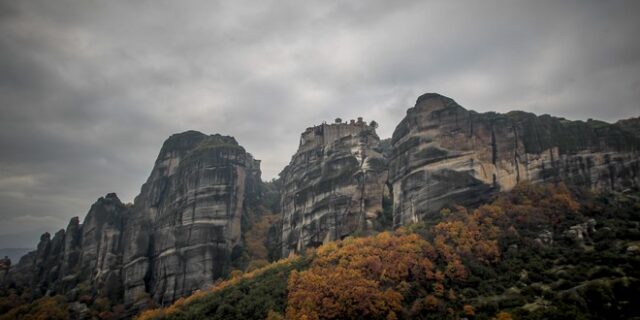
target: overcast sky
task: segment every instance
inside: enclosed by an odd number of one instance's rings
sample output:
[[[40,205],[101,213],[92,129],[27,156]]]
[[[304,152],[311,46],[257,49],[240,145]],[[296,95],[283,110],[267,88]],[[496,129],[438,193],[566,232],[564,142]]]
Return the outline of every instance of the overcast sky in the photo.
[[[96,198],[113,191],[124,201],[132,201],[149,174],[163,140],[173,133],[189,130],[232,135],[262,162],[264,180],[275,178],[297,148],[300,132],[309,126],[340,117],[348,119],[360,116],[380,123],[379,136],[387,138],[419,94],[432,91],[447,95],[469,109],[502,112],[517,109],[578,119],[596,118],[609,121],[640,115],[640,1],[334,1],[183,1],[60,1],[0,0],[0,220],[0,247],[34,246],[41,232],[64,228],[71,216],[84,216]]]

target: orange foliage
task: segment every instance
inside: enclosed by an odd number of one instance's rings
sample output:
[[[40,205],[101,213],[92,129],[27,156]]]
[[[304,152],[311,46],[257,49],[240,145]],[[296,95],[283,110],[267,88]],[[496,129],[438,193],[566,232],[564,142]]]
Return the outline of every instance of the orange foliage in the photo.
[[[438,310],[442,304],[440,299],[455,301],[456,295],[452,289],[447,290],[445,284],[448,280],[465,281],[467,273],[460,256],[460,252],[487,252],[483,256],[492,256],[493,251],[485,248],[475,248],[484,241],[493,241],[487,245],[495,245],[495,241],[487,240],[480,236],[468,236],[463,230],[471,220],[461,220],[452,214],[451,220],[440,226],[434,246],[420,236],[405,229],[400,229],[397,233],[384,232],[372,237],[360,238],[347,238],[346,240],[324,245],[317,249],[311,266],[308,270],[291,274],[288,285],[289,295],[286,315],[287,319],[300,319],[304,317],[308,319],[349,319],[356,318],[360,315],[373,319],[395,318],[403,307],[404,295],[411,293],[415,285],[427,290],[431,294],[414,302],[411,308],[412,314],[417,314],[424,310]],[[479,230],[483,228],[477,224],[473,227]],[[462,249],[455,248],[462,244]]]
[[[426,277],[427,273],[431,274],[435,271],[435,267],[429,257],[437,257],[434,248],[427,242],[416,234],[397,236],[387,232],[383,232],[374,237],[358,238],[350,238],[340,243],[333,243],[320,247],[312,265],[319,268],[329,268],[333,266],[339,266],[344,268],[361,270],[368,278],[378,280],[384,283],[397,283],[411,276],[420,277]]]
[[[372,237],[352,238],[324,245],[317,249],[310,269],[292,275],[288,286],[289,292],[287,312],[287,319],[298,319],[304,317],[315,319],[355,318],[354,314],[361,314],[371,318],[394,317],[403,307],[404,296],[413,301],[409,314],[417,316],[423,312],[444,311],[447,305],[458,304],[456,292],[451,288],[452,282],[465,281],[469,273],[462,261],[473,260],[489,264],[498,262],[500,255],[498,240],[503,235],[499,223],[508,224],[509,220],[505,209],[500,205],[487,205],[470,212],[460,206],[455,211],[443,210],[443,221],[432,227],[422,224],[400,228],[394,233],[384,232]],[[426,228],[433,237],[432,243],[413,232],[417,228]],[[471,305],[462,307],[462,312],[468,316],[475,314]],[[422,299],[414,299],[415,288],[419,288],[426,297]],[[451,315],[457,313],[450,308]],[[380,302],[387,295],[386,302]]]
[[[327,244],[306,253],[312,259],[308,270],[291,272],[288,282],[288,298],[285,318],[306,320],[367,318],[372,319],[397,319],[399,314],[420,317],[426,313],[445,312],[452,316],[474,316],[475,311],[471,305],[464,305],[453,289],[457,286],[456,282],[463,282],[470,276],[463,262],[472,260],[488,264],[496,263],[501,258],[497,240],[507,237],[519,237],[519,228],[524,225],[558,225],[566,215],[578,214],[579,206],[565,185],[543,186],[524,183],[519,185],[511,192],[500,195],[492,204],[484,205],[472,211],[461,207],[442,211],[442,220],[434,226],[423,224],[402,227],[394,232],[384,232],[374,236],[362,238],[351,238]],[[208,294],[239,282],[285,261],[270,265],[256,271],[242,274],[236,271],[231,279],[214,285],[211,289],[180,300],[167,309],[147,311],[138,319],[151,319],[163,317]],[[266,257],[263,245],[250,231],[245,239],[252,257],[260,259]],[[412,231],[420,228],[426,229],[428,241]],[[258,230],[268,230],[266,221],[260,221],[253,226]],[[500,312],[496,318],[504,320],[511,319],[511,314]],[[277,319],[282,316],[274,312],[269,314],[269,318]]]
[[[520,183],[510,192],[501,194],[490,206],[486,205],[479,208],[484,214],[488,213],[494,208],[498,208],[505,213],[501,217],[499,225],[506,230],[509,226],[504,223],[514,222],[522,226],[550,225],[553,227],[557,226],[562,220],[572,216],[577,216],[580,206],[573,196],[569,189],[562,182],[556,185],[540,184]]]
[[[447,272],[454,273],[457,277],[462,278],[466,277],[466,272],[460,260],[462,256],[475,259],[488,263],[497,262],[500,255],[497,240],[500,234],[499,229],[493,224],[494,218],[490,215],[483,214],[480,210],[476,210],[470,215],[465,208],[459,207],[456,213],[447,215],[444,220],[436,225],[434,229],[435,238],[434,241],[437,252],[449,263]]]
[[[309,319],[357,318],[359,314],[373,319],[396,318],[396,313],[402,309],[403,292],[407,291],[408,281],[428,281],[428,276],[435,273],[435,264],[427,257],[436,255],[434,248],[425,240],[414,234],[400,236],[385,232],[373,237],[351,239],[318,247],[310,270],[290,275],[288,307],[286,315],[288,319],[298,319],[305,316]]]
[[[367,318],[384,318],[394,311],[399,311],[401,307],[402,295],[391,289],[382,290],[377,281],[367,279],[357,270],[337,267],[329,272],[310,272],[292,273],[289,280],[289,287],[291,291],[288,302],[287,319],[299,319],[304,316],[310,319],[354,319],[360,316]]]
[[[152,309],[142,312],[136,319],[153,320],[157,319],[161,319],[163,318],[165,314],[162,309]]]
[[[44,320],[61,320],[69,318],[68,307],[63,296],[56,296],[54,297],[46,297],[36,300],[29,304],[17,307],[2,315],[0,315],[0,319],[4,320],[13,319]]]
[[[424,302],[427,309],[428,310],[432,311],[437,310],[440,304],[440,303],[439,299],[432,295],[429,295],[425,297]]]
[[[472,306],[467,304],[463,306],[463,311],[465,315],[469,316],[473,316],[475,315],[475,311],[473,307]]]

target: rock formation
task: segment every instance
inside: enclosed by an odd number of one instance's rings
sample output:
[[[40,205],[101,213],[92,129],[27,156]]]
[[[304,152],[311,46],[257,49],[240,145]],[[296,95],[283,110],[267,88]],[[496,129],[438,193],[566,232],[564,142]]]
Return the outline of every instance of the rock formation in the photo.
[[[207,136],[198,132],[190,131],[170,137],[163,145],[150,177],[142,187],[141,193],[135,200],[133,208],[134,213],[125,227],[123,267],[125,291],[125,302],[132,303],[149,292],[157,302],[170,302],[210,283],[228,272],[233,253],[241,248],[241,223],[245,209],[246,197],[256,197],[257,185],[260,181],[259,163],[232,138],[218,135]]]
[[[163,145],[150,175],[133,204],[123,204],[113,192],[95,201],[83,222],[73,217],[65,230],[43,234],[36,250],[26,255],[16,264],[0,260],[0,288],[22,288],[34,297],[57,294],[67,294],[77,315],[87,313],[86,299],[106,298],[113,304],[122,303],[131,310],[152,302],[166,304],[206,286],[235,268],[242,267],[247,255],[271,259],[348,236],[437,218],[440,209],[458,204],[468,206],[480,204],[499,190],[509,190],[522,180],[536,183],[561,181],[597,190],[640,188],[640,122],[637,118],[610,124],[599,121],[571,121],[546,115],[538,116],[526,112],[482,113],[466,110],[451,99],[437,94],[425,94],[420,97],[396,128],[391,139],[381,141],[375,131],[375,121],[368,124],[361,119],[314,126],[302,133],[298,150],[276,180],[269,184],[261,183],[260,164],[231,137],[190,131],[171,136]],[[242,236],[256,220],[263,223],[258,228],[265,238]],[[590,235],[578,225],[568,233],[580,240]],[[260,219],[261,212],[273,212],[281,209],[281,219]],[[541,244],[553,239],[553,233],[544,233],[539,236]],[[254,252],[245,248],[245,241],[252,244]]]
[[[585,222],[571,226],[565,233],[566,236],[577,243],[584,244],[585,240],[591,240],[592,235],[594,234],[596,230],[595,228],[597,224],[596,219],[590,219]]]
[[[370,125],[364,123],[360,117],[357,122],[343,123],[338,118],[334,124],[323,124],[309,128],[302,134],[298,150],[289,163],[280,174],[282,181],[282,233],[283,255],[302,250],[309,246],[316,246],[324,242],[342,238],[357,231],[365,231],[376,227],[376,221],[382,210],[382,196],[387,178],[386,161],[379,148],[380,141],[375,132],[375,122]]]
[[[121,300],[122,294],[121,268],[122,264],[122,247],[120,238],[124,220],[130,212],[128,207],[121,203],[115,194],[111,193],[104,197],[99,199],[94,203],[81,226],[77,217],[71,220],[66,230],[61,229],[51,238],[50,234],[46,233],[42,235],[36,250],[25,255],[11,271],[10,280],[20,287],[28,288],[34,297],[56,294],[65,293],[76,299],[78,295],[91,294],[107,297],[116,301]]]
[[[150,176],[133,205],[124,205],[113,192],[105,196],[92,205],[82,225],[77,217],[70,220],[67,230],[59,230],[52,239],[49,233],[44,233],[36,250],[26,255],[12,268],[6,280],[19,287],[28,288],[34,297],[56,294],[66,294],[73,301],[80,296],[105,297],[114,303],[120,302],[132,306],[153,300],[160,303],[171,302],[211,283],[228,272],[235,254],[242,251],[241,222],[249,209],[247,203],[258,196],[260,180],[260,164],[231,137],[216,135],[209,136],[193,131],[172,135],[164,144]]]
[[[616,126],[633,134],[637,137],[640,138],[640,117],[636,117],[634,118],[624,119],[617,122],[616,121]]]
[[[526,180],[535,182],[563,180],[570,184],[581,185],[595,190],[610,189],[622,189],[640,185],[640,139],[619,126],[597,121],[571,121],[546,115],[538,116],[523,112],[512,112],[505,114],[475,112],[466,110],[451,99],[437,94],[425,94],[418,98],[415,107],[409,109],[406,116],[396,128],[392,138],[393,151],[389,161],[389,182],[393,185],[394,226],[400,226],[410,222],[427,219],[445,206],[479,204],[496,190],[510,190],[517,182]]]
[[[302,135],[299,148],[289,164],[282,172],[282,252],[286,254],[374,227],[387,194],[386,184],[391,186],[393,220],[387,227],[395,228],[412,222],[433,219],[442,208],[457,205],[473,206],[483,203],[497,191],[509,190],[522,180],[534,183],[560,181],[597,190],[620,190],[640,186],[640,125],[636,118],[612,124],[599,121],[569,121],[565,119],[516,111],[505,114],[468,111],[449,98],[434,93],[422,95],[396,128],[390,141],[379,141],[373,128],[361,122],[325,124],[307,129]]]

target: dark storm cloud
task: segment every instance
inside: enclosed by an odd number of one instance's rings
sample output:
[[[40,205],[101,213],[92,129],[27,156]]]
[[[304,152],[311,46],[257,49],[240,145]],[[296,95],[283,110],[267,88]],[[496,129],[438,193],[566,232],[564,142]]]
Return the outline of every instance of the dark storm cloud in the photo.
[[[0,218],[0,247],[33,245],[38,232],[64,227],[71,216],[83,216],[93,200],[115,190],[124,201],[131,201],[148,174],[163,140],[171,134],[189,129],[233,135],[262,162],[265,179],[276,177],[296,149],[300,132],[312,125],[338,117],[346,119],[362,116],[380,122],[379,134],[386,138],[421,92],[440,92],[477,111],[519,109],[576,119],[597,118],[611,121],[640,114],[640,43],[635,39],[640,32],[637,14],[640,5],[635,1],[465,1],[252,1],[20,1],[0,0]]]

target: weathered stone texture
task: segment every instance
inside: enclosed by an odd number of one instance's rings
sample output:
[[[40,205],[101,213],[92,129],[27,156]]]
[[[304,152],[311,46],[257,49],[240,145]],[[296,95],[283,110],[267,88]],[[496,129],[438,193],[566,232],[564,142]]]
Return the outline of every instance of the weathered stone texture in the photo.
[[[387,177],[386,168],[386,161],[379,148],[380,141],[373,127],[359,120],[358,122],[346,123],[324,124],[307,129],[302,135],[298,150],[280,176],[282,180],[282,230],[283,256],[295,252],[360,231],[365,232],[376,227],[376,221],[382,210],[382,199],[379,195],[383,193]]]
[[[640,143],[637,137],[616,126],[597,121],[571,121],[546,115],[540,116],[522,112],[512,112],[507,114],[487,113],[482,114],[466,110],[451,99],[437,94],[426,94],[418,98],[415,107],[409,109],[406,116],[396,128],[392,140],[393,151],[389,161],[389,181],[393,185],[394,207],[394,226],[400,226],[411,222],[429,218],[443,207],[455,205],[474,205],[482,202],[496,190],[507,190],[524,180],[535,182],[560,180],[598,190],[607,189],[621,189],[640,185]]]
[[[125,205],[112,193],[96,200],[81,225],[78,218],[72,218],[66,230],[60,230],[52,239],[47,232],[43,235],[36,251],[27,254],[11,271],[5,280],[18,286],[30,288],[34,297],[49,294],[67,294],[73,300],[84,294],[96,297],[107,297],[113,302],[122,302],[130,306],[144,303],[150,298],[160,303],[168,303],[211,283],[228,272],[232,251],[241,245],[241,222],[246,210],[245,200],[256,198],[260,181],[260,164],[231,137],[216,135],[209,136],[193,131],[172,135],[164,144],[150,176],[132,205]]]
[[[171,136],[163,145],[149,178],[132,204],[124,205],[114,193],[98,199],[81,224],[78,218],[72,218],[66,229],[52,235],[44,233],[36,250],[26,255],[7,271],[7,261],[0,265],[0,285],[28,288],[34,297],[50,294],[66,294],[74,302],[81,296],[104,297],[132,308],[153,301],[166,304],[210,284],[248,256],[243,244],[243,234],[257,221],[261,212],[281,210],[283,216],[267,230],[264,242],[268,257],[272,259],[350,235],[396,227],[417,221],[434,219],[443,207],[480,204],[497,191],[512,189],[519,181],[542,182],[562,181],[596,190],[621,190],[640,187],[640,119],[634,118],[611,124],[599,121],[571,121],[546,115],[538,116],[526,112],[482,113],[466,110],[451,99],[437,94],[425,94],[420,97],[396,128],[391,139],[381,141],[375,131],[376,124],[368,125],[363,120],[314,126],[302,133],[298,150],[273,184],[265,185],[260,181],[260,164],[231,137],[189,131]],[[584,231],[576,226],[571,234],[584,238]]]
[[[208,136],[194,131],[172,136],[164,144],[151,175],[134,204],[134,215],[125,228],[124,272],[125,276],[125,302],[133,302],[146,293],[151,293],[156,301],[165,302],[172,301],[212,282],[228,271],[231,253],[235,247],[241,245],[241,223],[246,195],[255,190],[260,180],[259,162],[243,149],[232,137]]]

